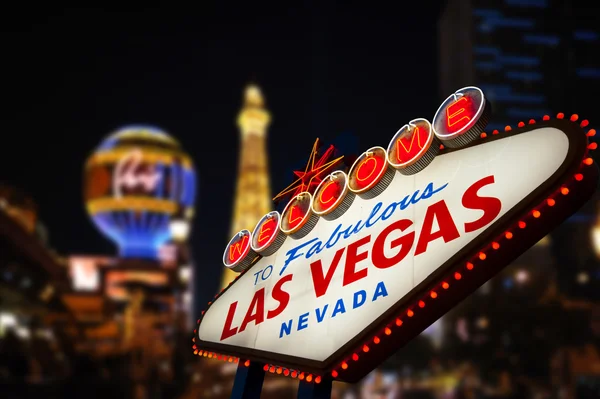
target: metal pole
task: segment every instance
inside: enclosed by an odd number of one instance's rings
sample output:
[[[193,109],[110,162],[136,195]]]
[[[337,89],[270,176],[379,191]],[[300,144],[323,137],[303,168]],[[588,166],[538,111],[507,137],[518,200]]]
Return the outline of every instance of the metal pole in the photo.
[[[262,365],[260,364],[251,362],[249,367],[245,367],[242,362],[242,360],[240,360],[234,381],[232,392],[230,398],[233,399],[260,399],[265,373]]]
[[[331,399],[332,387],[332,379],[324,378],[319,384],[306,382],[307,381],[300,381],[298,391],[297,399]]]

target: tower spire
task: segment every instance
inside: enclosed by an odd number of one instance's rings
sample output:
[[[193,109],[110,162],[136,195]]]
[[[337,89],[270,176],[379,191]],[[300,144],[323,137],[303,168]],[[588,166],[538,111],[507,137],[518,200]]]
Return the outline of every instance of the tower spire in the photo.
[[[240,152],[239,165],[230,237],[244,229],[251,231],[262,217],[272,210],[271,192],[266,149],[267,130],[271,120],[270,114],[266,108],[264,96],[258,85],[254,84],[248,84],[244,91],[242,107],[237,119],[237,124],[240,130]],[[225,268],[222,278],[222,288],[226,287],[235,277],[235,273]]]
[[[265,108],[265,101],[261,90],[259,86],[255,84],[248,84],[244,91],[243,105],[238,117],[237,122],[243,136],[250,135],[254,135],[265,136],[268,127],[271,121],[270,113]]]

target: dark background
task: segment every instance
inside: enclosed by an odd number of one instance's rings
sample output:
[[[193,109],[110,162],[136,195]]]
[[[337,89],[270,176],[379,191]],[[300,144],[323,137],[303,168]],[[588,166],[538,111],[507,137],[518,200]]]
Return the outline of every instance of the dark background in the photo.
[[[339,5],[305,2],[275,6],[202,2],[192,10],[151,10],[122,12],[93,9],[29,9],[6,13],[3,18],[1,91],[3,99],[0,181],[21,188],[38,202],[40,215],[50,232],[50,244],[61,254],[114,254],[115,248],[95,228],[88,218],[81,198],[84,161],[107,134],[127,123],[145,123],[164,129],[178,139],[196,162],[199,188],[192,243],[205,287],[199,294],[210,298],[216,289],[221,271],[221,249],[228,241],[238,154],[238,131],[234,121],[241,105],[243,88],[250,80],[260,84],[273,117],[268,143],[274,195],[293,181],[293,168],[303,168],[316,136],[326,143],[339,142],[339,135],[354,137],[358,151],[374,145],[386,146],[398,128],[415,117],[432,118],[442,98],[438,88],[437,16],[442,7],[440,1],[383,8],[366,6],[357,0]]]

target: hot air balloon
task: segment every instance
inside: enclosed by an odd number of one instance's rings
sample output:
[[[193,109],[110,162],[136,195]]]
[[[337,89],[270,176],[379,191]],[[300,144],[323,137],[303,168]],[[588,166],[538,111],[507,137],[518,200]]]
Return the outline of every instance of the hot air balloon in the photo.
[[[98,229],[119,247],[119,257],[157,260],[159,249],[171,239],[170,224],[171,220],[192,219],[196,188],[195,173],[191,159],[181,148],[178,142],[162,130],[153,127],[141,126],[128,126],[115,131],[106,138],[89,158],[85,167],[84,196],[87,210]]]

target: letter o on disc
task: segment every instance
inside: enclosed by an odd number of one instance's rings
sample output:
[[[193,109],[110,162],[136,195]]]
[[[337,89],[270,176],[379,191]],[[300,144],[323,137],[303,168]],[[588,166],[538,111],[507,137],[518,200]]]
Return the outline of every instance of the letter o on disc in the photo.
[[[407,175],[412,175],[418,173],[431,163],[437,154],[439,153],[440,143],[439,139],[434,135],[431,125],[426,119],[419,118],[411,121],[405,125],[395,134],[388,147],[387,151],[389,164],[402,174]]]
[[[242,230],[230,239],[223,256],[223,262],[226,267],[236,272],[242,272],[248,269],[254,262],[258,255],[251,247],[251,233],[247,230]]]
[[[312,195],[308,192],[302,192],[290,200],[282,213],[280,228],[282,232],[295,239],[299,239],[305,236],[314,228],[318,221],[319,216],[312,212]]]
[[[369,199],[374,198],[380,194],[387,188],[394,178],[395,171],[388,162],[386,149],[379,147],[372,147],[359,156],[352,166],[349,172],[349,190],[354,193],[365,199]]]
[[[478,138],[485,128],[489,120],[491,112],[491,105],[486,99],[482,91],[476,87],[472,86],[460,89],[446,99],[440,106],[433,119],[433,127],[434,133],[442,142],[446,146],[450,148],[458,148],[466,145]]]
[[[257,253],[263,256],[269,256],[276,252],[281,246],[287,237],[280,229],[280,214],[276,211],[272,211],[261,218],[261,219],[256,226],[252,234],[251,248]]]
[[[348,176],[342,171],[335,171],[323,179],[317,188],[313,197],[312,208],[313,212],[327,220],[333,220],[341,216],[349,209],[355,198],[355,194],[348,189]]]

